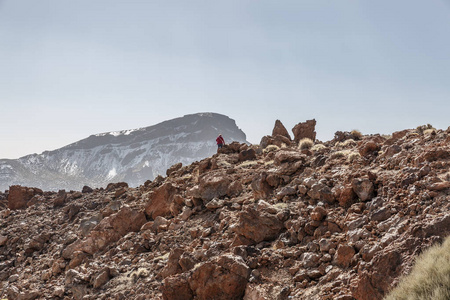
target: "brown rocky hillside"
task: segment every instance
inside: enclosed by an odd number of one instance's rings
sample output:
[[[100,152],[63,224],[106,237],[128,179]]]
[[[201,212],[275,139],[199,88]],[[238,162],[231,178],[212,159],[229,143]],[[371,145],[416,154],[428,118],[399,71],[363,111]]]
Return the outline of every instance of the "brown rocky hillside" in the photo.
[[[293,139],[278,120],[271,136],[264,137],[259,145],[232,143],[213,156],[187,166],[175,165],[167,171],[167,178],[159,177],[134,189],[123,183],[109,184],[107,188],[85,188],[81,191],[44,192],[36,188],[13,186],[0,195],[0,298],[17,299],[241,299],[305,299],[364,300],[381,299],[397,283],[400,276],[410,271],[414,258],[426,248],[443,240],[450,232],[450,128],[445,131],[423,127],[393,133],[389,138],[378,135],[363,136],[358,132],[337,132],[334,140],[323,143],[317,141],[312,148],[303,143],[305,138],[315,139],[315,120],[295,125]]]

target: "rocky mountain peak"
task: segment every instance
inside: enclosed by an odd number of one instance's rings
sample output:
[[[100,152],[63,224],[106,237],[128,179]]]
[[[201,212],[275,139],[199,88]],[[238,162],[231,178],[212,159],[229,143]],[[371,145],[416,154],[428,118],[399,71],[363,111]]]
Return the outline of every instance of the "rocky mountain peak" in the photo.
[[[125,182],[111,183],[105,188],[85,187],[79,191],[46,192],[33,187],[15,186],[5,193],[0,193],[0,218],[2,230],[0,234],[0,287],[9,299],[312,299],[366,300],[382,299],[403,274],[408,273],[418,253],[429,247],[440,243],[450,232],[450,129],[419,131],[412,129],[394,133],[390,136],[352,134],[344,131],[336,135],[337,139],[301,149],[295,139],[291,142],[286,136],[282,144],[276,136],[267,136],[259,146],[236,142],[229,143],[217,153],[191,164],[174,164],[165,174],[134,188]],[[307,131],[301,130],[302,134],[309,134],[313,128],[309,122]]]
[[[152,179],[159,175],[164,175],[167,168],[176,163],[188,164],[212,155],[216,152],[215,138],[221,133],[228,142],[235,141],[246,143],[246,136],[237,126],[235,121],[226,116],[214,113],[197,113],[166,121],[149,127],[97,134],[56,150],[23,157],[17,160],[0,160],[0,189],[5,190],[11,185],[21,185],[36,186],[45,190],[71,189],[78,190],[84,185],[105,186],[110,182],[119,181],[126,181],[132,186],[138,186],[148,179]]]

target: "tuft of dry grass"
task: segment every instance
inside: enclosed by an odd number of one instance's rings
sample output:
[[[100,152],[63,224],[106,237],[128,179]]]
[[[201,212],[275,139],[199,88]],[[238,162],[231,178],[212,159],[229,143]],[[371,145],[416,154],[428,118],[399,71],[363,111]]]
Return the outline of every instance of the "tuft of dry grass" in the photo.
[[[436,129],[427,129],[423,131],[423,134],[426,135],[435,135],[436,133]]]
[[[417,127],[416,129],[417,133],[420,133],[418,134],[422,135],[427,131],[431,130],[435,130],[435,128],[430,124],[426,124],[428,125],[422,125]]]
[[[245,161],[238,165],[239,168],[250,168],[256,165],[258,165],[258,162],[256,161]]]
[[[271,161],[264,162],[265,167],[266,166],[274,164],[274,160],[269,160]]]
[[[310,149],[313,147],[314,143],[311,139],[307,138],[304,138],[299,141],[299,146],[297,147],[301,150],[305,150]]]
[[[331,156],[332,159],[347,157],[349,156],[347,155],[349,155],[351,151],[349,150],[340,150],[342,151],[337,151],[332,153]]]
[[[263,153],[267,153],[275,151],[277,151],[281,148],[275,145],[270,145],[266,147],[263,151]]]
[[[217,163],[218,166],[224,168],[228,168],[232,166],[231,163],[228,162],[224,160],[218,160]]]
[[[442,300],[446,300],[450,299],[450,236],[447,237],[442,245],[436,245],[428,249],[417,258],[410,274],[401,278],[399,285],[387,295],[383,300],[420,300],[425,299]]]
[[[354,147],[358,144],[353,139],[349,139],[342,142],[337,142],[335,145],[335,147],[341,148]]]
[[[352,152],[348,154],[347,160],[348,162],[352,162],[361,158],[361,157],[360,153],[356,152]]]
[[[355,140],[361,140],[363,137],[363,135],[360,131],[355,129],[356,130],[353,130],[350,132],[352,136],[353,136]]]
[[[316,144],[309,150],[314,151],[320,151],[327,148],[325,145],[321,144]]]
[[[353,147],[357,145],[358,144],[354,141],[356,140],[350,139],[349,139],[343,142],[343,144],[344,147]]]

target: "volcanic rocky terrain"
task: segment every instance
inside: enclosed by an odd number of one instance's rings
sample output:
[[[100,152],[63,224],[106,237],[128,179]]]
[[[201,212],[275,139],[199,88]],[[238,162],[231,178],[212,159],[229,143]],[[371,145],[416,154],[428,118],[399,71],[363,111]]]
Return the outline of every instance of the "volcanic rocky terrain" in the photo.
[[[441,242],[450,232],[450,129],[442,130],[421,127],[394,133],[390,136],[370,135],[364,136],[357,132],[336,132],[334,140],[326,142],[315,141],[315,120],[295,125],[293,140],[281,122],[276,122],[272,135],[263,137],[259,146],[232,142],[211,157],[186,165],[176,164],[167,170],[166,177],[160,176],[135,188],[123,182],[109,184],[105,189],[85,186],[82,190],[47,192],[33,187],[13,186],[0,195],[0,298],[21,299],[244,299],[306,299],[365,300],[380,299],[396,285],[400,276],[409,272],[416,256],[429,246]],[[304,137],[316,142],[308,145]]]

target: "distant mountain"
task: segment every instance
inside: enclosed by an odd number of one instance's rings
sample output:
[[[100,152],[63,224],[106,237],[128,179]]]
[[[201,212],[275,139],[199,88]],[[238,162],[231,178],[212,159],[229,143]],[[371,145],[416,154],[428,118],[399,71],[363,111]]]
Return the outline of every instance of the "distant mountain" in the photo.
[[[234,120],[226,116],[214,113],[198,113],[166,121],[150,127],[91,135],[87,138],[56,150],[25,156],[15,160],[0,159],[0,190],[5,190],[15,184],[38,187],[44,190],[70,189],[79,190],[85,185],[96,187],[102,187],[111,182],[125,181],[131,186],[136,186],[154,178],[160,174],[165,176],[166,169],[179,161],[185,165],[212,155],[216,152],[215,138],[221,133],[224,137],[227,143],[234,141],[247,142],[245,133],[238,128]]]

